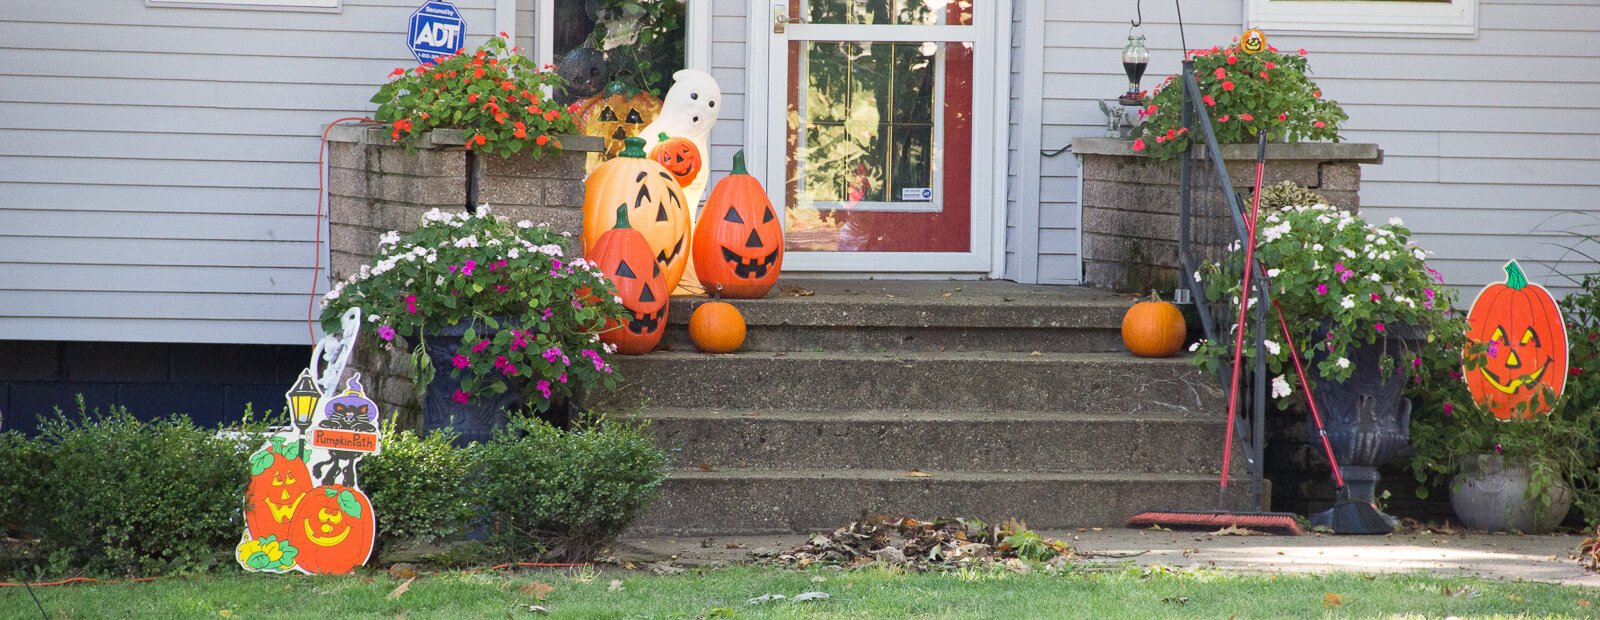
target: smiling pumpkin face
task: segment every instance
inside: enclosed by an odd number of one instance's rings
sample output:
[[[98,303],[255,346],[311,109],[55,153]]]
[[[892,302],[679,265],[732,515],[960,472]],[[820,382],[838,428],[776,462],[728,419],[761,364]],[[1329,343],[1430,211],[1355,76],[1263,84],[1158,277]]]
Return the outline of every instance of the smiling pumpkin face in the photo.
[[[644,141],[635,137],[627,139],[627,147],[618,158],[609,161],[590,175],[585,184],[584,219],[583,237],[585,256],[590,255],[601,235],[614,228],[617,222],[616,206],[625,204],[631,227],[645,238],[662,270],[668,292],[676,287],[687,266],[689,258],[689,208],[682,189],[675,177],[658,163],[647,158],[642,148]]]
[[[298,565],[303,571],[314,574],[343,574],[366,562],[373,547],[375,522],[370,501],[360,490],[340,485],[327,485],[310,490],[298,504],[289,523],[290,539],[299,550]]]
[[[1508,276],[1506,282],[1488,285],[1476,299],[1468,315],[1469,337],[1472,341],[1487,345],[1490,350],[1482,368],[1464,373],[1470,391],[1476,401],[1483,403],[1497,418],[1532,417],[1534,410],[1517,412],[1518,406],[1532,399],[1538,391],[1549,388],[1558,396],[1564,388],[1568,362],[1567,336],[1559,308],[1551,295],[1540,285],[1529,283],[1518,265],[1512,260],[1505,268]]]
[[[732,173],[718,182],[709,197],[695,228],[693,250],[695,272],[707,292],[735,299],[759,298],[765,295],[777,281],[784,253],[784,234],[776,212],[759,182],[747,173],[742,151],[735,155]]]
[[[252,538],[275,536],[280,540],[288,538],[289,522],[297,504],[313,486],[312,479],[297,443],[284,441],[280,438],[274,438],[274,442],[250,457],[252,475],[246,491],[245,513],[246,523]]]
[[[645,354],[655,348],[664,333],[669,302],[662,266],[651,254],[650,246],[639,232],[631,228],[627,205],[618,206],[616,227],[602,235],[588,256],[613,284],[629,316],[625,323],[607,322],[601,334],[601,341],[617,346],[619,354]]]

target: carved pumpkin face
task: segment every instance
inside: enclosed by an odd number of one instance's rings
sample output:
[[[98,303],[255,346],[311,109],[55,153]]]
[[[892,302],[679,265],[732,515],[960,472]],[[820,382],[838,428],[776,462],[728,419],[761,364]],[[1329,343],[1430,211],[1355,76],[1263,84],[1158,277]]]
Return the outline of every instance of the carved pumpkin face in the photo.
[[[702,160],[698,147],[691,141],[685,138],[669,138],[666,133],[660,133],[660,141],[650,153],[650,157],[665,168],[677,179],[682,188],[691,185],[702,169]]]
[[[340,485],[328,485],[315,488],[306,494],[294,511],[290,524],[290,539],[299,551],[297,559],[300,569],[313,574],[343,574],[366,562],[372,549],[375,524],[370,501],[360,490]]]
[[[632,228],[644,236],[662,269],[668,292],[678,285],[689,259],[689,207],[677,179],[659,164],[646,158],[642,149],[644,139],[628,138],[628,147],[618,158],[606,163],[589,176],[585,183],[584,220],[583,232],[585,255],[589,256],[601,235],[615,227],[617,220],[617,204],[628,206],[627,216]]]
[[[575,115],[579,131],[586,135],[601,137],[604,141],[604,149],[597,159],[596,164],[615,158],[625,147],[624,139],[636,135],[660,113],[663,104],[659,98],[645,91],[629,95],[621,84],[614,83],[601,94],[578,101],[579,109]]]
[[[250,456],[251,477],[246,493],[244,513],[250,536],[254,538],[276,536],[278,540],[288,539],[289,523],[297,504],[314,486],[298,442],[285,442],[282,437],[274,437],[271,445]]]
[[[735,157],[733,172],[715,186],[697,222],[692,246],[696,274],[707,292],[730,298],[758,298],[764,296],[777,281],[784,253],[784,235],[779,218],[760,183],[746,172],[742,150]]]
[[[665,331],[669,294],[661,264],[651,254],[650,246],[639,232],[631,228],[627,205],[617,207],[617,226],[601,236],[588,256],[614,285],[630,317],[624,325],[608,320],[601,335],[601,341],[617,346],[618,352],[625,354],[644,354],[655,348]]]
[[[1489,345],[1489,353],[1482,368],[1465,372],[1466,381],[1474,399],[1483,404],[1499,419],[1532,417],[1534,410],[1517,413],[1517,406],[1528,401],[1541,389],[1550,388],[1558,397],[1564,388],[1568,364],[1568,344],[1564,323],[1555,300],[1542,286],[1529,283],[1515,260],[1506,265],[1507,281],[1486,286],[1474,302],[1468,316],[1469,338],[1474,342]]]

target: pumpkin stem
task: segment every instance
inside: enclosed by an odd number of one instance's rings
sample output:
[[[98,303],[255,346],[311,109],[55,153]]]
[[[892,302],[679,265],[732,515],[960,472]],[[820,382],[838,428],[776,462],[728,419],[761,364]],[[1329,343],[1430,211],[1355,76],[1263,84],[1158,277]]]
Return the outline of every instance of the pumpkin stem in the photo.
[[[622,229],[627,229],[632,228],[628,218],[627,205],[624,203],[618,206],[615,228]]]
[[[622,157],[641,158],[646,158],[647,156],[643,149],[646,140],[637,136],[631,136],[624,139],[625,149],[618,155]]]
[[[1520,290],[1526,287],[1528,283],[1526,276],[1518,264],[1515,260],[1511,260],[1505,265],[1504,269],[1507,275],[1506,286],[1513,290]]]
[[[658,137],[658,142],[665,142],[669,140],[670,136],[665,132],[659,132]]]
[[[734,156],[731,174],[740,175],[748,175],[748,172],[746,168],[744,151],[741,148]]]
[[[1156,289],[1152,289],[1149,296],[1148,301],[1154,302],[1158,302],[1163,301]]]

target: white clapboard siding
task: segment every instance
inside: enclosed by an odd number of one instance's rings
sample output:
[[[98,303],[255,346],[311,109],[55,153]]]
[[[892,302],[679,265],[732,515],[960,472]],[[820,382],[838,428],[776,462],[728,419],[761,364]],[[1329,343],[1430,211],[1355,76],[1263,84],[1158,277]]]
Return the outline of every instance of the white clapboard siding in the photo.
[[[404,37],[417,0],[344,0],[336,13],[145,5],[143,1],[53,0],[9,3],[0,15],[0,339],[264,343],[309,343],[305,317],[314,286],[326,287],[314,264],[326,265],[326,227],[317,225],[317,141],[323,125],[339,117],[369,115],[375,106],[368,99],[394,68],[415,66]],[[494,30],[494,0],[453,0],[469,24],[468,47],[480,44]],[[531,0],[518,4],[519,45],[532,42]]]
[[[1360,36],[1267,33],[1279,49],[1311,51],[1311,72],[1327,96],[1341,102],[1351,117],[1345,130],[1346,140],[1378,143],[1386,152],[1385,164],[1363,166],[1362,212],[1375,221],[1401,216],[1449,282],[1471,293],[1484,283],[1504,278],[1500,266],[1511,256],[1524,261],[1531,276],[1564,290],[1552,272],[1597,271],[1595,264],[1560,247],[1574,243],[1561,216],[1574,211],[1600,216],[1600,77],[1600,4],[1589,0],[1481,0],[1478,35],[1466,39],[1395,35]],[[1124,44],[1133,8],[1125,2],[1046,1],[1043,146],[1052,149],[1077,136],[1100,135],[1103,118],[1094,100],[1115,97],[1125,82],[1116,54]],[[1044,159],[1041,165],[1039,281],[1070,281],[1082,276],[1076,263],[1045,253],[1045,237],[1076,228],[1076,171],[1067,162]],[[1191,0],[1182,4],[1190,48],[1225,44],[1243,30],[1243,0]],[[1153,58],[1144,84],[1149,88],[1177,70],[1182,46],[1171,6],[1146,7],[1144,29]],[[1600,245],[1587,252],[1600,257]]]

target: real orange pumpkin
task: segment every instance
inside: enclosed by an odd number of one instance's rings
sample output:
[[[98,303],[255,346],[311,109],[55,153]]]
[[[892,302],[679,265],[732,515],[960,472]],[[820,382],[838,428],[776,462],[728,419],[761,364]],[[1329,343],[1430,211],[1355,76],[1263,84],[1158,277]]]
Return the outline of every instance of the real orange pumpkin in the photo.
[[[1505,265],[1506,282],[1487,285],[1474,301],[1467,318],[1469,325],[1468,338],[1474,342],[1491,346],[1489,354],[1481,369],[1464,372],[1465,380],[1475,401],[1481,403],[1499,419],[1528,418],[1537,412],[1548,412],[1548,406],[1517,408],[1532,399],[1538,391],[1548,387],[1558,398],[1564,389],[1569,363],[1567,335],[1559,307],[1549,292],[1539,285],[1530,282],[1514,259]]]
[[[304,496],[295,509],[290,522],[291,527],[289,539],[299,551],[296,562],[303,571],[314,574],[344,574],[365,563],[369,557],[374,543],[375,519],[369,499],[359,489],[338,485],[329,485],[314,488]]]
[[[701,351],[709,353],[731,353],[737,351],[745,340],[747,327],[746,322],[739,310],[731,304],[720,301],[712,301],[701,304],[692,314],[689,323],[690,338]]]
[[[610,320],[602,327],[601,341],[616,346],[619,354],[644,354],[654,349],[663,335],[669,306],[669,292],[661,265],[652,257],[650,246],[639,232],[631,227],[627,204],[616,208],[616,226],[601,236],[588,256],[614,285],[630,318],[625,324]]]
[[[1121,326],[1121,333],[1124,344],[1134,354],[1141,357],[1170,357],[1182,349],[1187,336],[1186,322],[1181,312],[1175,305],[1161,300],[1153,290],[1150,298],[1136,304],[1125,313]]]
[[[617,226],[617,204],[628,205],[627,215],[632,227],[645,238],[662,269],[668,292],[676,287],[689,261],[689,209],[682,188],[675,177],[659,164],[647,158],[643,150],[644,139],[630,136],[626,141],[628,146],[619,157],[607,162],[589,176],[585,183],[583,238],[585,256],[589,255],[602,234]]]
[[[784,254],[784,234],[777,215],[762,186],[745,168],[744,155],[742,151],[735,154],[732,172],[717,183],[707,200],[695,228],[692,253],[696,275],[708,293],[735,299],[759,298],[767,294],[778,279]]]
[[[299,445],[291,443],[286,446],[282,438],[275,438],[271,444],[251,456],[251,478],[246,491],[244,512],[251,539],[275,536],[280,540],[288,539],[290,520],[297,503],[314,485]],[[284,456],[286,451],[292,453],[295,458]]]
[[[698,147],[689,139],[680,137],[672,138],[661,132],[658,143],[651,151],[650,158],[659,163],[676,177],[681,187],[687,188],[695,179],[701,171],[703,163]]]

